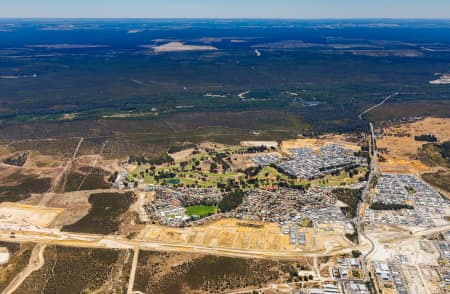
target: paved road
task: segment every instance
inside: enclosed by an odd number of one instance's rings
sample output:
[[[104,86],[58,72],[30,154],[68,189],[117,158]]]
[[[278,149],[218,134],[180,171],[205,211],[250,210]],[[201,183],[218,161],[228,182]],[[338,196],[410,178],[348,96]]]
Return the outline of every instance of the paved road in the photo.
[[[314,257],[319,257],[325,255],[334,255],[344,253],[350,253],[352,249],[364,250],[363,246],[350,247],[340,250],[336,250],[324,252],[303,252],[299,250],[290,250],[286,251],[276,250],[246,249],[224,248],[212,247],[182,243],[175,243],[139,240],[130,240],[123,236],[111,235],[103,235],[62,232],[56,229],[44,229],[33,227],[19,227],[15,225],[0,224],[0,240],[5,241],[41,243],[73,247],[98,248],[123,249],[135,249],[151,251],[160,251],[179,252],[209,254],[225,256],[231,256],[249,258],[268,258],[291,259],[303,256]],[[15,238],[11,240],[11,231],[15,232]]]
[[[368,196],[371,188],[371,184],[375,175],[377,174],[377,159],[376,138],[372,122],[369,122],[370,132],[370,148],[369,152],[370,160],[370,164],[369,175],[365,186],[362,192],[362,202],[368,202]],[[369,251],[362,255],[363,262],[362,263],[363,269],[365,273],[365,280],[368,281],[369,279],[369,271],[367,265],[368,257],[376,250],[374,241],[369,238],[365,233],[362,226],[361,217],[361,203],[358,203],[357,214],[355,221],[355,225],[358,231],[360,242],[364,238],[371,246]],[[382,102],[367,109],[358,116],[361,121],[363,119],[363,115],[376,108],[382,105],[391,98],[399,94],[398,92],[397,92],[386,97]]]

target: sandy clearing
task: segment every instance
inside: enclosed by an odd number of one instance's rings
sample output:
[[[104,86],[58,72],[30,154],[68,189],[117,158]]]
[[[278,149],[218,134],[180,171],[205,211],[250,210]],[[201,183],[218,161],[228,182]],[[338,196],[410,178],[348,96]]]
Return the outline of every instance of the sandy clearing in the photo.
[[[48,227],[55,219],[59,215],[65,211],[61,208],[50,208],[27,205],[16,203],[12,203],[6,202],[0,204],[0,218],[1,222],[6,222],[19,224],[26,225],[32,225],[42,227]]]
[[[181,151],[169,154],[168,155],[173,158],[176,162],[181,161],[186,159],[190,156],[191,156],[194,151],[194,148],[190,148]]]

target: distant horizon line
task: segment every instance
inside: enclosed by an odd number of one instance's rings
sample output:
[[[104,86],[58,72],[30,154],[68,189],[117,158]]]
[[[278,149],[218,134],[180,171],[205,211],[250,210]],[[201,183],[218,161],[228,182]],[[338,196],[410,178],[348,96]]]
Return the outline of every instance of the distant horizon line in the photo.
[[[450,17],[446,18],[420,17],[373,17],[334,17],[312,18],[304,18],[262,17],[192,17],[188,17],[184,18],[176,17],[1,17],[0,15],[0,20],[118,20],[122,19],[123,20],[276,20],[299,21],[322,20],[403,20],[401,21],[410,20],[437,20],[450,21]]]

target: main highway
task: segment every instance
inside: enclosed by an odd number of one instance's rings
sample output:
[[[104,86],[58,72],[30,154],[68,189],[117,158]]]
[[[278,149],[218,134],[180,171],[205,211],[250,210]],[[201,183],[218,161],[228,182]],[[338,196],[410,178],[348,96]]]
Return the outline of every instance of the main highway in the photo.
[[[36,243],[44,243],[50,245],[57,245],[73,247],[98,248],[143,250],[152,251],[170,251],[208,254],[249,258],[268,258],[291,259],[302,256],[315,257],[319,257],[325,255],[333,255],[343,253],[348,253],[355,248],[350,247],[346,248],[326,251],[319,251],[307,252],[295,249],[289,250],[275,250],[236,248],[218,247],[211,247],[199,245],[183,243],[174,243],[154,241],[150,241],[138,239],[129,239],[123,236],[117,235],[105,235],[63,232],[57,229],[38,228],[33,226],[23,227],[11,224],[0,224],[0,240],[4,241],[25,243],[29,242]],[[363,250],[362,246],[357,248]]]

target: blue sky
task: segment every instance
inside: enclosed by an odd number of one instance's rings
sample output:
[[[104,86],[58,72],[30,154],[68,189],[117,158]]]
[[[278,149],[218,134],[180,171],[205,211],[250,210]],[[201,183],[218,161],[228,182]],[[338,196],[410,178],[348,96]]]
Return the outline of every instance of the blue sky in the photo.
[[[103,18],[114,17],[137,18],[299,18],[303,19],[308,18],[450,18],[450,0],[0,0],[0,17],[59,17],[63,18],[74,17]]]

